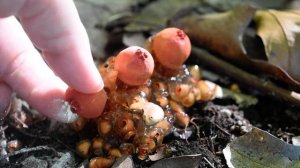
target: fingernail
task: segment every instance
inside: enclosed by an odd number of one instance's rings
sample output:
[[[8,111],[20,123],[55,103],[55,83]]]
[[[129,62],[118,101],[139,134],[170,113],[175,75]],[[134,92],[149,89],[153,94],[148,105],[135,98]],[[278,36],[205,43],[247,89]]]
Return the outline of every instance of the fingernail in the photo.
[[[93,72],[95,72],[94,76],[96,80],[95,84],[97,83],[97,85],[95,85],[99,90],[96,91],[98,91],[102,90],[104,87],[104,82],[102,77],[97,67],[95,65],[94,69],[95,71]]]
[[[100,74],[100,81],[99,86],[100,84],[100,89],[101,91],[104,87],[104,82],[102,76]]]
[[[66,101],[61,99],[58,99],[54,101],[55,105],[57,108],[56,112],[51,118],[60,122],[67,123],[71,123],[77,120],[79,116],[75,113],[72,112],[70,103]]]

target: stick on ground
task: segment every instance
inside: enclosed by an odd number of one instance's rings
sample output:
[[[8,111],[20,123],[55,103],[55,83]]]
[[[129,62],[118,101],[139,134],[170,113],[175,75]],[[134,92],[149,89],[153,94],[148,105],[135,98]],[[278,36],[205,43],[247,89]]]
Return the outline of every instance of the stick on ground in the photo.
[[[204,63],[211,68],[223,74],[231,77],[243,84],[254,88],[258,90],[279,100],[284,101],[293,105],[300,107],[300,94],[280,87],[275,84],[272,82],[258,77],[235,66],[223,60],[203,49],[193,46],[192,50],[192,54],[199,60]]]

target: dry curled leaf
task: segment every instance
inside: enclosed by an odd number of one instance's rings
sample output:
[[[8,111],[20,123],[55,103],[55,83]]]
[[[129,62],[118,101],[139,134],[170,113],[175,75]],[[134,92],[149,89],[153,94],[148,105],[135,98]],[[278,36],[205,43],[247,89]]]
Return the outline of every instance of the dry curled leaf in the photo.
[[[267,61],[272,64],[281,68],[296,80],[300,81],[300,65],[299,67],[300,59],[300,44],[299,46],[300,38],[300,11],[287,11],[265,10],[261,10],[256,12],[254,19],[256,23],[257,27],[257,33],[261,38],[264,44],[265,52],[267,57]]]

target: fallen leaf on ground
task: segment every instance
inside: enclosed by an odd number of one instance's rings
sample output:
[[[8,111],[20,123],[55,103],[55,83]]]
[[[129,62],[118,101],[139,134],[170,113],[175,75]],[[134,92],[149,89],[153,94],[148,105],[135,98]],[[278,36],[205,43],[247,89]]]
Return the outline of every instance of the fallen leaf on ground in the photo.
[[[272,167],[272,168],[276,167],[281,168],[281,167],[292,168],[300,167],[300,147],[289,144],[286,143],[274,136],[268,133],[257,128],[253,128],[252,131],[238,138],[229,144],[227,146],[223,151],[227,164],[231,168],[249,168],[247,167],[256,168],[263,168]]]
[[[224,98],[230,98],[234,100],[238,105],[240,107],[250,107],[248,106],[256,105],[258,101],[259,100],[255,97],[241,93],[229,90],[230,89],[222,88],[224,94]]]
[[[296,137],[292,137],[292,141],[293,145],[298,146],[300,146],[300,136],[294,136]]]
[[[157,30],[165,27],[168,19],[181,9],[193,6],[200,4],[201,1],[197,0],[184,0],[186,1],[178,0],[160,0],[153,2],[145,7],[139,15],[127,26],[126,26],[125,30],[130,32],[141,31]]]
[[[218,9],[220,11],[224,11],[232,8],[233,7],[244,4],[248,4],[250,3],[258,7],[267,8],[282,8],[283,4],[284,6],[286,2],[286,0],[275,0],[277,1],[271,0],[234,0],[204,0],[204,3],[213,7],[214,8]]]
[[[199,45],[212,50],[232,59],[239,59],[240,61],[244,61],[245,49],[243,48],[242,41],[243,34],[247,26],[248,26],[254,15],[256,10],[253,6],[243,5],[226,12],[201,15],[194,13],[189,14],[185,17],[173,20],[171,20],[170,24],[177,27],[182,28],[189,36],[195,44]]]
[[[241,66],[257,71],[270,75],[274,78],[282,81],[292,86],[297,90],[300,90],[300,67],[295,65],[300,63],[300,57],[296,55],[297,51],[300,50],[300,45],[293,45],[293,48],[289,50],[284,47],[285,43],[278,43],[278,41],[282,42],[285,39],[271,39],[280,36],[285,36],[289,37],[287,41],[292,38],[296,44],[298,40],[298,36],[295,36],[298,31],[298,11],[292,11],[290,15],[294,16],[285,16],[288,14],[280,14],[280,19],[285,23],[277,23],[278,28],[273,28],[276,23],[270,24],[268,23],[270,19],[268,18],[260,19],[264,29],[257,27],[259,33],[260,29],[261,29],[268,33],[270,39],[265,39],[265,43],[259,44],[259,39],[256,35],[254,29],[249,28],[251,22],[256,16],[256,21],[262,11],[257,12],[256,8],[248,5],[242,5],[226,12],[201,15],[195,12],[187,14],[184,17],[171,19],[170,25],[178,27],[184,30],[189,36],[195,44],[217,53]],[[270,53],[279,55],[278,49],[280,52],[282,47],[285,51],[279,56],[266,59],[264,55]],[[285,26],[287,30],[282,30],[282,34],[277,35],[280,28],[283,24],[292,25],[290,26]],[[266,48],[267,53],[256,52],[256,50],[260,50],[260,48]],[[276,42],[276,46],[271,46],[270,44]],[[246,41],[248,37],[253,41]],[[276,36],[272,35],[273,32]],[[263,11],[264,14],[267,11]]]
[[[174,136],[184,140],[186,140],[191,136],[193,132],[191,128],[189,127],[185,129],[182,129],[176,128],[173,130],[173,134]]]
[[[162,146],[157,150],[155,154],[151,155],[149,155],[149,159],[152,161],[157,161],[166,157],[167,155],[167,149],[165,145]]]
[[[261,10],[256,12],[254,19],[256,23],[257,33],[261,38],[264,44],[265,51],[267,58],[268,63],[275,65],[282,69],[295,79],[300,81],[300,45],[299,46],[300,38],[300,11],[288,11],[266,10]]]
[[[116,159],[115,163],[112,166],[112,168],[133,168],[135,167],[131,156],[129,155],[122,155],[122,157]]]
[[[127,47],[132,46],[138,46],[143,47],[145,43],[146,39],[147,40],[143,34],[141,33],[125,33],[123,36],[122,40],[123,40],[124,45],[129,46]]]
[[[176,157],[164,159],[158,161],[153,164],[150,168],[195,168],[199,167],[201,159],[202,161],[203,156],[200,154],[197,154],[193,155],[188,155]]]

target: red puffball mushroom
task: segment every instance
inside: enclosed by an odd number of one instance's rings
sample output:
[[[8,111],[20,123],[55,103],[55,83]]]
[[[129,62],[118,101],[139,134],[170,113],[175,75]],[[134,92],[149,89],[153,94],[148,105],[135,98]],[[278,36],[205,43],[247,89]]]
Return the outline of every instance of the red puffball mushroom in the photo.
[[[170,69],[179,69],[189,56],[191,52],[191,43],[189,38],[185,33],[185,32],[180,29],[176,28],[167,28],[157,33],[153,38],[151,44],[151,50],[153,53],[158,62],[164,66]]]
[[[104,109],[107,98],[106,92],[103,90],[93,94],[87,94],[79,92],[74,89],[69,87],[66,92],[65,96],[65,100],[69,102],[71,106],[72,111],[76,113],[80,116],[84,118],[95,118],[101,115]]]
[[[132,86],[135,86],[144,84],[151,76],[153,72],[154,66],[154,61],[152,55],[146,50],[140,47],[136,46],[132,46],[123,50],[116,56],[115,63],[115,69],[117,70],[118,74],[118,78],[125,83]]]

